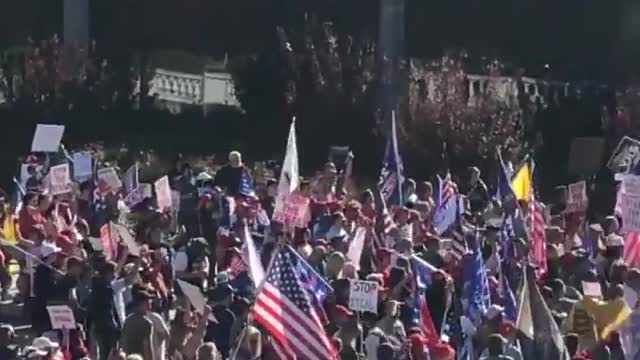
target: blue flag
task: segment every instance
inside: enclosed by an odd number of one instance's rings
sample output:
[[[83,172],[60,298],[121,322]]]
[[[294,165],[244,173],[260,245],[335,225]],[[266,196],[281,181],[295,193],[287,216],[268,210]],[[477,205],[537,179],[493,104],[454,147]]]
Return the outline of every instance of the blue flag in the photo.
[[[247,196],[254,196],[255,194],[253,180],[246,170],[244,171],[243,171],[240,183],[239,193],[242,195]]]
[[[516,300],[513,292],[510,286],[507,276],[504,275],[502,269],[502,265],[500,268],[500,284],[502,291],[502,299],[504,310],[504,314],[506,319],[514,324],[516,323],[518,310]]]
[[[439,185],[438,190],[438,201],[434,212],[433,213],[433,225],[437,234],[441,234],[456,222],[458,213],[458,196],[450,175],[448,173],[444,180],[438,176]]]
[[[482,321],[482,317],[486,312],[490,305],[490,292],[486,270],[482,256],[479,240],[479,231],[475,230],[472,234],[466,234],[469,247],[474,252],[466,254],[463,258],[463,276],[464,282],[462,302],[464,315],[471,319],[474,323],[478,324]]]
[[[312,301],[317,304],[322,304],[322,303],[328,294],[333,292],[333,288],[331,286],[302,256],[290,246],[287,246],[290,252],[295,255],[296,263],[294,269],[301,283],[312,297]]]
[[[513,244],[513,240],[515,236],[513,221],[513,215],[505,215],[499,234],[502,250],[502,255],[503,259],[511,259],[515,254]]]
[[[402,206],[403,204],[402,194],[403,172],[403,165],[399,153],[398,148],[396,128],[395,111],[392,114],[392,122],[390,135],[387,140],[381,173],[382,182],[380,186],[380,191],[385,201],[388,206]]]

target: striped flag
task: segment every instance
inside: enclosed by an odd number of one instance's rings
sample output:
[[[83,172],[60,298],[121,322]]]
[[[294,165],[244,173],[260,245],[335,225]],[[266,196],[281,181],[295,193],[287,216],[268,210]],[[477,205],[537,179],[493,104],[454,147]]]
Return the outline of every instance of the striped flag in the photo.
[[[458,211],[457,185],[451,180],[451,175],[447,173],[447,176],[443,179],[438,176],[439,185],[438,200],[433,216],[433,225],[437,233],[441,234],[456,222]]]
[[[440,337],[436,330],[434,323],[425,299],[425,291],[430,287],[432,280],[432,275],[437,269],[427,262],[413,254],[411,258],[414,271],[414,279],[415,284],[414,289],[414,302],[413,306],[414,314],[414,319],[421,323],[425,336],[432,342],[437,342]]]
[[[636,266],[636,267],[640,266],[640,232],[636,231],[631,231],[633,232],[629,232],[625,235],[624,246],[624,262],[627,266],[632,267]]]
[[[398,149],[395,113],[393,111],[392,116],[391,133],[387,140],[381,173],[382,182],[380,185],[380,191],[385,202],[389,205],[403,206],[402,192],[403,172],[403,166]]]
[[[228,270],[229,275],[232,279],[245,272],[249,270],[245,262],[242,258],[241,256],[237,255],[232,258]]]
[[[531,245],[530,253],[532,261],[538,268],[539,272],[543,273],[547,271],[546,237],[545,232],[545,224],[541,204],[535,200],[535,196],[532,191],[530,195],[529,206],[527,223],[529,231],[529,237]]]
[[[293,256],[288,248],[281,248],[274,257],[265,281],[256,296],[255,303],[252,313],[256,321],[263,326],[272,338],[280,359],[293,359],[328,360],[337,359],[338,357],[304,288],[297,277],[292,262]]]

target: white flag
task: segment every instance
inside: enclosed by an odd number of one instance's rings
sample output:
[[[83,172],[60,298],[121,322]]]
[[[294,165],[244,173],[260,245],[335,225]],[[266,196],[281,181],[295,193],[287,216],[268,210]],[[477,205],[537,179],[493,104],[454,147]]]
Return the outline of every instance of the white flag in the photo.
[[[265,271],[262,265],[261,260],[252,237],[249,231],[248,227],[245,227],[245,242],[243,251],[244,253],[245,260],[248,264],[250,274],[256,288],[261,284],[265,277]]]
[[[299,173],[297,147],[295,129],[295,117],[291,124],[287,143],[286,152],[280,177],[278,187],[278,193],[276,199],[275,212],[284,208],[284,202],[287,196],[297,189],[299,185]]]
[[[363,226],[356,229],[355,234],[347,252],[347,256],[351,262],[355,267],[357,271],[359,268],[361,255],[364,245],[366,234],[366,230]]]

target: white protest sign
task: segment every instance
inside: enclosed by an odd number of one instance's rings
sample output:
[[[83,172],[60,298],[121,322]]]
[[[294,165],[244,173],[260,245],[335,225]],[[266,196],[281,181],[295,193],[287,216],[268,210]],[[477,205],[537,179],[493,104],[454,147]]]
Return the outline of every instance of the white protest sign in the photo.
[[[73,312],[69,306],[63,305],[53,305],[46,307],[50,317],[51,323],[53,329],[76,329],[76,323],[75,318]]]
[[[134,256],[139,256],[140,250],[140,245],[136,243],[133,237],[129,231],[124,225],[118,224],[113,224],[111,228],[117,232],[120,238],[128,248],[130,254]]]
[[[99,169],[97,173],[97,177],[99,182],[99,186],[103,187],[105,191],[116,191],[122,187],[122,183],[116,172],[114,168],[111,167]]]
[[[601,298],[602,296],[602,292],[600,283],[596,282],[587,282],[583,281],[582,284],[583,292],[585,296],[589,296]]]
[[[568,189],[567,206],[565,210],[566,213],[582,212],[586,210],[588,205],[588,201],[586,189],[586,181],[582,181],[568,185]]]
[[[350,288],[349,307],[351,310],[358,311],[363,311],[377,313],[378,303],[378,290],[379,284],[373,281],[351,280]]]
[[[203,314],[206,304],[206,300],[200,289],[196,286],[179,279],[177,281],[181,288],[184,294],[190,302],[194,307],[198,313]]]
[[[32,143],[31,152],[58,152],[64,131],[65,127],[62,125],[48,125],[38,124],[36,129]]]
[[[67,193],[71,191],[71,183],[70,176],[69,165],[65,163],[66,164],[57,165],[50,168],[49,178],[51,194],[56,195]]]
[[[347,253],[347,257],[357,270],[359,269],[361,254],[364,247],[364,243],[366,234],[366,230],[363,226],[356,229],[355,234],[351,242]]]
[[[640,176],[627,174],[624,178],[620,190],[620,207],[622,218],[622,222],[623,226],[622,231],[623,233],[635,231],[640,231]]]
[[[168,176],[164,176],[155,182],[154,186],[156,191],[157,201],[158,210],[162,211],[172,208],[172,199]]]
[[[75,180],[80,181],[86,181],[91,177],[93,173],[92,156],[90,152],[77,152],[73,154],[73,176]]]
[[[625,136],[619,143],[613,153],[607,164],[614,174],[626,173],[631,169],[636,166],[640,159],[640,143],[638,140]]]
[[[309,207],[310,199],[301,195],[293,193],[294,194],[286,195],[281,203],[283,207],[275,209],[273,217],[275,221],[288,225],[303,228],[307,227],[310,217],[310,209]]]
[[[101,238],[90,237],[89,239],[88,239],[90,243],[93,250],[97,252],[105,251],[104,250],[103,242]]]

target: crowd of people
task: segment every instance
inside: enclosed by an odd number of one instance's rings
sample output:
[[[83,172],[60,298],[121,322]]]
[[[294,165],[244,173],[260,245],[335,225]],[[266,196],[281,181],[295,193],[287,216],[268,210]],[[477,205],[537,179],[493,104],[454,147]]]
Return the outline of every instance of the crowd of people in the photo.
[[[491,194],[478,169],[473,167],[458,185],[448,175],[433,183],[405,178],[394,195],[386,193],[386,188],[357,189],[350,174],[351,155],[341,164],[329,162],[311,178],[288,179],[286,159],[280,181],[270,177],[256,182],[239,152],[230,152],[227,163],[213,175],[179,160],[167,175],[175,197],[168,208],[165,199],[129,186],[117,187],[96,175],[71,185],[68,192],[52,195],[49,169],[58,162],[70,162],[66,156],[30,156],[19,202],[4,192],[0,198],[0,282],[3,300],[23,304],[32,334],[30,344],[18,344],[12,324],[0,324],[0,359],[80,360],[361,359],[375,360],[398,359],[431,360],[474,359],[635,359],[639,352],[624,331],[634,319],[640,284],[640,271],[627,261],[619,214],[597,214],[596,221],[586,222],[583,209],[569,211],[567,191],[546,206],[535,199],[535,189],[528,188],[526,197],[499,181],[497,195]],[[350,302],[354,279],[377,283],[376,310],[363,311]],[[295,210],[306,214],[302,222],[281,222],[283,181],[298,184],[288,195],[308,200]],[[51,312],[57,304],[71,310],[74,326],[61,328]],[[308,336],[300,327],[319,331]],[[12,276],[11,267],[18,265],[18,276]]]

